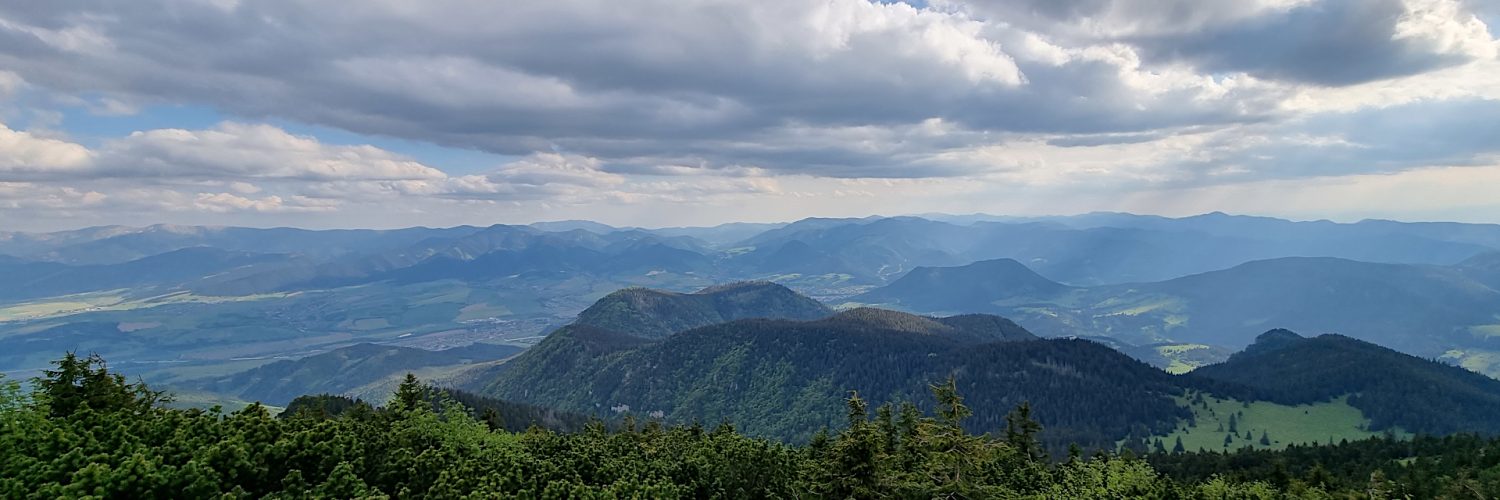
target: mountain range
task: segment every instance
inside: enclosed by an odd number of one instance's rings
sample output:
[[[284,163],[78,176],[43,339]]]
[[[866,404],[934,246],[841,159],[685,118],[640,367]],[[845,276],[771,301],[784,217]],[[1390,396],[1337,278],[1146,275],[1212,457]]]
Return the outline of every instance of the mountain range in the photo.
[[[0,318],[0,336],[10,348],[0,355],[0,370],[30,374],[63,350],[97,350],[119,365],[174,382],[206,374],[229,375],[267,359],[296,358],[368,342],[439,350],[481,341],[528,347],[620,288],[648,288],[690,297],[714,284],[752,280],[774,282],[813,299],[843,308],[871,304],[938,316],[978,313],[999,314],[1044,337],[1074,337],[1106,342],[1140,359],[1179,371],[1217,361],[1271,328],[1340,333],[1492,374],[1500,374],[1500,318],[1496,318],[1494,290],[1500,287],[1500,226],[1482,224],[1296,221],[1220,214],[1175,218],[1104,213],[1065,217],[958,216],[817,218],[785,223],[735,223],[703,228],[621,228],[587,221],[383,230],[321,230],[187,226],[105,227],[49,233],[0,233]],[[740,318],[698,299],[661,302],[684,312],[653,328],[659,333]],[[790,319],[811,319],[828,314],[818,306],[785,302],[807,313]]]
[[[874,404],[908,401],[930,407],[927,386],[952,377],[976,415],[969,423],[976,432],[996,432],[1004,426],[1005,414],[1021,402],[1031,403],[1053,448],[1072,443],[1107,448],[1122,440],[1141,441],[1192,428],[1198,417],[1195,400],[1211,398],[1293,411],[1297,408],[1348,408],[1360,417],[1347,421],[1343,432],[1500,433],[1500,426],[1489,418],[1500,399],[1500,382],[1471,372],[1338,335],[1305,338],[1286,330],[1270,330],[1226,361],[1174,376],[1088,339],[1042,339],[1003,317],[982,314],[936,317],[872,308],[854,308],[815,320],[786,319],[774,308],[742,311],[744,317],[705,326],[690,325],[662,337],[659,330],[617,331],[583,320],[555,331],[538,345],[491,371],[490,377],[470,387],[490,396],[565,410],[609,415],[631,413],[674,421],[728,421],[750,434],[804,442],[822,429],[840,426],[844,399],[852,392]],[[624,317],[654,319],[626,324],[664,325],[672,311],[646,301],[623,301],[606,299]],[[753,294],[781,294],[780,290],[759,284]]]
[[[1276,328],[1318,332],[1338,332],[1421,356],[1481,359],[1500,350],[1500,295],[1486,271],[1492,258],[1486,254],[1453,266],[1369,263],[1333,258],[1292,257],[1250,262],[1226,269],[1155,282],[1077,288],[1050,281],[1013,260],[986,261],[957,267],[918,268],[890,284],[851,298],[853,303],[883,305],[924,313],[984,312],[1005,315],[1047,336],[1106,336],[1132,344],[1187,343],[1238,348],[1249,344],[1257,333]],[[1495,367],[1471,363],[1471,368],[1495,372]]]

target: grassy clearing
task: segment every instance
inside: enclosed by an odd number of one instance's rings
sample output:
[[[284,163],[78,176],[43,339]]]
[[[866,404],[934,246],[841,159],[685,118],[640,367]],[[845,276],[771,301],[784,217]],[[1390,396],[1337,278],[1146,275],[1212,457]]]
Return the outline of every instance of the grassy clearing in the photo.
[[[1195,351],[1207,351],[1211,346],[1199,344],[1173,344],[1153,347],[1155,351],[1170,362],[1165,371],[1174,374],[1184,374],[1203,366],[1208,363],[1194,357]]]
[[[1229,434],[1231,415],[1234,420],[1234,429],[1238,432],[1227,449],[1238,449],[1244,447],[1280,449],[1292,444],[1337,442],[1344,439],[1355,440],[1383,434],[1367,430],[1368,421],[1359,410],[1349,405],[1345,396],[1328,402],[1307,405],[1289,406],[1262,401],[1245,404],[1240,401],[1205,397],[1202,404],[1194,404],[1191,398],[1178,398],[1182,404],[1193,409],[1197,426],[1189,427],[1185,421],[1173,432],[1160,438],[1169,451],[1180,437],[1186,450],[1226,450],[1225,439]],[[1260,440],[1264,434],[1270,440],[1270,445],[1262,444]],[[1246,439],[1247,431],[1252,437]]]

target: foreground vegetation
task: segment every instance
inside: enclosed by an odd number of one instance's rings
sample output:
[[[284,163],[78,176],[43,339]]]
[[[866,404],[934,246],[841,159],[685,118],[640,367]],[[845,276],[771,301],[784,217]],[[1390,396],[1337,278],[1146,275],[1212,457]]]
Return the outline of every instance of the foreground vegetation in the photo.
[[[1050,460],[1035,439],[1039,429],[1025,404],[1010,415],[1003,435],[974,436],[960,425],[970,413],[952,382],[933,387],[936,411],[928,416],[913,406],[882,406],[872,412],[857,395],[848,400],[848,424],[836,434],[821,433],[805,446],[795,447],[742,436],[730,425],[669,427],[625,421],[611,427],[595,422],[576,432],[555,432],[536,427],[516,433],[490,410],[480,414],[408,377],[384,409],[334,397],[312,398],[276,419],[258,405],[232,412],[163,409],[161,394],[107,371],[101,359],[68,356],[24,393],[16,383],[0,384],[0,498],[249,498],[391,497],[406,498],[1155,498],[1336,498],[1410,494],[1416,497],[1482,498],[1500,493],[1500,445],[1492,441],[1414,441],[1439,459],[1402,460],[1395,442],[1369,446],[1382,452],[1343,454],[1344,447],[1290,449],[1284,452],[1249,452],[1255,466],[1236,470],[1239,454],[1184,454],[1155,457],[1171,474],[1160,473],[1145,459],[1106,454]],[[1329,463],[1347,456],[1362,457],[1345,463]],[[1478,452],[1483,459],[1453,460]]]

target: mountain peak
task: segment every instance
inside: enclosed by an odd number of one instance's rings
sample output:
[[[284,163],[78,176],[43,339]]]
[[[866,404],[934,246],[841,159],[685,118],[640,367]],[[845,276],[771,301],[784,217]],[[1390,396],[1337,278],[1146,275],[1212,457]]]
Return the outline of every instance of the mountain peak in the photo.
[[[1278,350],[1295,345],[1307,339],[1306,338],[1288,329],[1277,328],[1268,331],[1257,336],[1254,342],[1241,353],[1237,354],[1254,355],[1262,354]]]
[[[1263,333],[1256,337],[1255,343],[1274,343],[1301,340],[1306,338],[1290,330],[1281,328],[1276,328]]]
[[[880,304],[897,302],[906,308],[928,311],[990,311],[995,302],[1016,297],[1050,297],[1067,291],[1071,288],[1042,276],[1015,259],[1003,258],[975,262],[964,266],[954,267],[918,267],[890,284],[857,297],[860,302]]]
[[[643,288],[628,288],[611,293],[580,313],[575,324],[586,325],[650,339],[662,338],[677,332],[732,320],[756,318],[811,320],[828,316],[832,311],[822,304],[779,284],[761,281],[751,281],[712,286],[689,294]]]

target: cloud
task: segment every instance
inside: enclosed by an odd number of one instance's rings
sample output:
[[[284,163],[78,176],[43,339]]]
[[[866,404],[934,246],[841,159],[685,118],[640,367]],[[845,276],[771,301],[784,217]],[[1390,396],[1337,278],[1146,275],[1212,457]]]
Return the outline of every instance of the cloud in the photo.
[[[13,130],[0,123],[0,180],[10,177],[46,176],[71,174],[83,171],[93,162],[93,153],[83,146],[61,140],[36,136],[30,132]]]
[[[1215,31],[1144,38],[1137,41],[1149,58],[1184,60],[1206,71],[1243,71],[1260,77],[1334,86],[1341,86],[1416,74],[1494,56],[1495,45],[1485,27],[1473,14],[1460,10],[1455,0],[1325,0],[1259,21]]]
[[[1133,47],[1117,44],[1056,44],[1027,31],[971,17],[962,12],[856,0],[688,3],[657,0],[627,5],[599,0],[528,0],[497,5],[449,0],[414,5],[374,3],[353,13],[326,3],[294,0],[229,4],[165,0],[148,0],[137,8],[105,13],[75,5],[42,5],[0,12],[0,33],[15,43],[0,43],[0,64],[61,93],[104,93],[123,103],[194,102],[252,118],[272,117],[518,156],[559,147],[618,165],[701,164],[708,168],[759,168],[817,175],[954,175],[953,171],[922,172],[917,163],[884,161],[869,168],[870,148],[837,142],[804,145],[798,150],[765,142],[804,130],[888,128],[896,134],[934,119],[977,134],[1027,132],[1064,133],[1132,132],[1207,123],[1224,124],[1265,119],[1275,106],[1254,105],[1278,92],[1243,76],[1197,76],[1187,68],[1149,67]],[[49,33],[69,30],[97,35],[99,50],[73,51],[48,41]]]
[[[1203,72],[1245,72],[1258,78],[1330,86],[1344,86],[1409,75],[1495,57],[1497,44],[1472,6],[1458,0],[978,0],[946,3],[952,8],[969,11],[992,19],[1016,23],[1052,37],[1085,44],[1124,43],[1134,47],[1144,59],[1153,63],[1184,62]]]
[[[0,206],[9,211],[34,210],[65,210],[90,209],[102,206],[107,198],[105,194],[95,191],[77,189],[72,187],[40,185],[30,183],[0,182]]]
[[[247,179],[264,178],[311,180],[394,180],[435,179],[445,176],[441,171],[373,146],[342,146],[326,145],[311,137],[291,135],[278,127],[227,122],[207,130],[164,129],[136,132],[103,145],[99,161],[99,175],[214,179],[231,178]]]
[[[1189,33],[1219,29],[1286,12],[1294,8],[1310,4],[1317,0],[946,0],[934,2],[946,8],[969,11],[985,17],[1018,25],[1056,37],[1093,40]]]
[[[244,197],[228,193],[199,193],[193,202],[192,208],[203,211],[217,213],[240,211],[248,211],[268,213],[296,213],[333,211],[338,207],[336,202],[299,196],[284,199],[279,196],[268,196],[260,198]]]
[[[24,86],[25,82],[20,76],[13,72],[9,71],[0,70],[0,100],[8,99],[20,90]]]
[[[1494,3],[1477,0],[934,0],[917,7],[901,2],[772,0],[715,2],[568,0],[373,2],[354,10],[315,0],[142,0],[126,10],[95,2],[27,2],[0,6],[0,106],[11,128],[0,124],[0,182],[30,187],[0,191],[0,202],[39,208],[60,200],[93,200],[78,209],[138,218],[210,216],[240,221],[331,220],[442,224],[473,214],[543,214],[546,218],[606,216],[693,216],[841,211],[908,207],[917,212],[1002,199],[1089,209],[1130,194],[1301,179],[1351,177],[1489,164],[1500,111],[1500,49],[1487,22],[1500,15]],[[443,147],[496,154],[493,167],[445,171]],[[178,104],[231,117],[216,126],[160,124]],[[114,125],[139,123],[139,132],[106,136],[72,121],[91,119]],[[332,130],[338,141],[292,133],[267,123],[294,123],[298,130]]]

